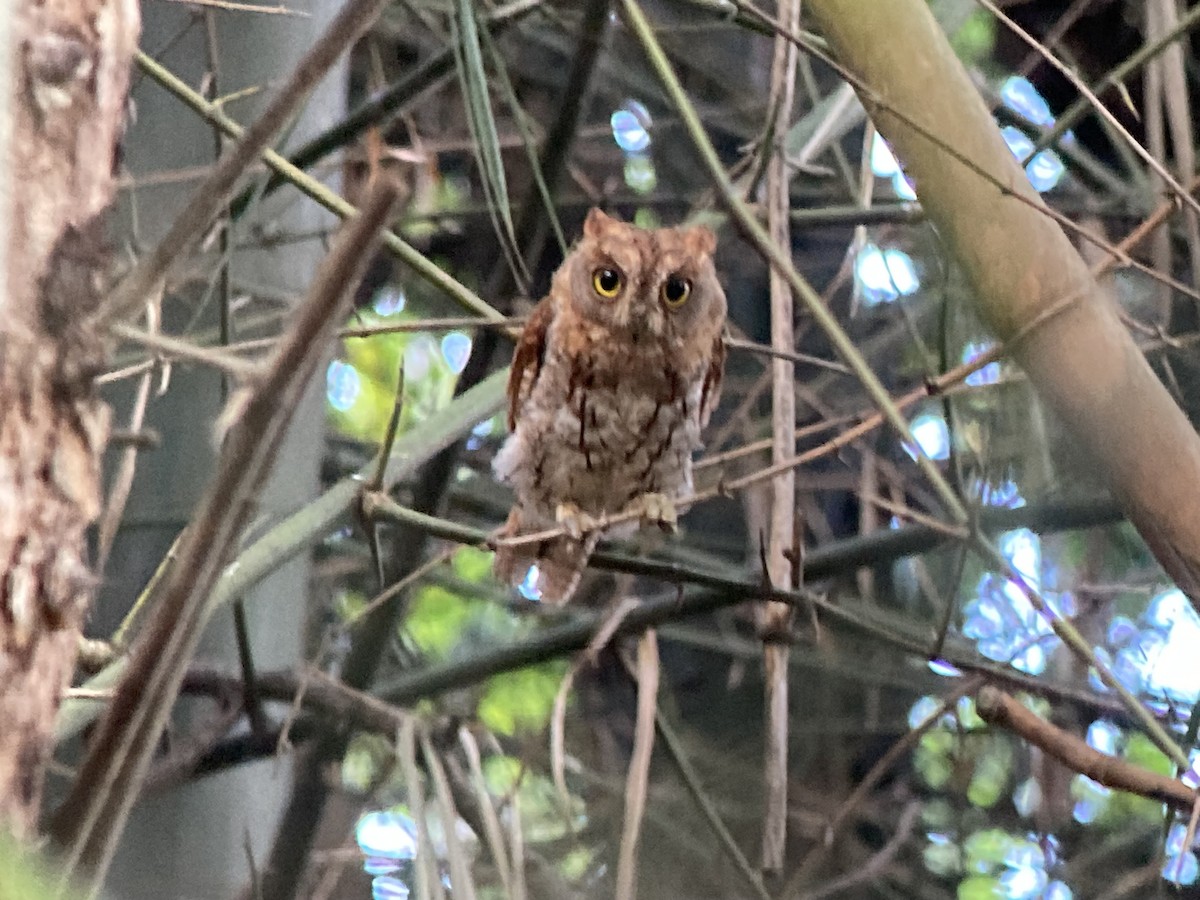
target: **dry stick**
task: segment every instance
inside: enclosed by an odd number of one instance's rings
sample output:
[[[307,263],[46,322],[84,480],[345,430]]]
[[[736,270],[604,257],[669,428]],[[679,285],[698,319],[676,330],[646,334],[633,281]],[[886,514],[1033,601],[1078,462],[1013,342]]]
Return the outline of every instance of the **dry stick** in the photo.
[[[512,879],[509,859],[503,837],[503,831],[490,793],[487,787],[478,744],[470,730],[465,726],[459,728],[459,741],[466,757],[472,784],[475,789],[485,832],[484,837],[498,874],[506,896],[512,896]]]
[[[1144,108],[1142,115],[1147,149],[1157,159],[1165,163],[1166,157],[1166,145],[1163,98],[1164,74],[1164,64],[1160,58],[1148,61],[1144,71],[1142,104]],[[1172,271],[1172,241],[1169,229],[1161,229],[1156,232],[1149,251],[1151,263],[1161,271]],[[1162,27],[1162,20],[1155,0],[1145,4],[1144,17],[1144,32],[1147,41],[1156,40]],[[1164,327],[1169,324],[1173,302],[1169,291],[1160,287],[1155,291],[1156,321],[1159,326]],[[1151,182],[1158,193],[1163,193],[1161,182],[1152,178]]]
[[[763,603],[758,624],[764,637],[764,808],[761,866],[764,873],[780,873],[784,867],[788,806],[788,717],[789,711],[788,644],[779,638],[790,631],[791,609],[787,604]],[[796,506],[794,468],[787,468],[772,478],[768,542],[764,575],[778,588],[792,588],[792,565],[787,556],[793,546],[794,513]],[[772,408],[772,462],[777,463],[795,456],[795,366],[783,357],[771,360]],[[791,257],[790,204],[788,165],[781,142],[768,149],[766,183],[769,240]],[[771,97],[767,107],[774,112],[767,131],[778,139],[788,131],[793,110],[798,48],[780,36],[775,38],[771,75]],[[785,353],[795,347],[793,300],[791,286],[776,266],[769,269],[772,349]],[[780,16],[790,29],[799,28],[800,0],[784,0],[779,5]]]
[[[227,439],[217,474],[186,535],[159,601],[68,796],[58,812],[53,829],[59,843],[70,847],[63,878],[83,867],[93,869],[92,894],[98,890],[140,786],[203,626],[208,594],[242,535],[292,412],[336,328],[336,324],[398,196],[395,184],[381,182],[372,189],[359,217],[346,226],[317,273],[308,296],[295,315],[293,329],[280,344],[274,360],[240,401],[242,413]]]
[[[476,900],[475,888],[465,850],[462,844],[457,827],[458,816],[451,788],[443,764],[428,735],[424,729],[419,738],[422,754],[433,784],[439,809],[450,872],[450,879],[455,900]]]
[[[377,467],[369,481],[364,485],[359,504],[361,517],[362,496],[369,492],[377,492],[382,488],[386,474],[387,463],[390,458],[404,406],[403,402],[405,382],[405,364],[403,354],[398,367],[397,380],[392,411],[386,429],[384,439],[377,461]],[[384,567],[378,529],[373,523],[366,523],[367,537],[379,587],[383,588],[385,581]]]
[[[636,677],[638,692],[634,745],[626,782],[625,799],[625,810],[616,877],[615,900],[634,900],[636,895],[637,854],[641,826],[644,816],[655,730],[655,718],[660,671],[656,634],[652,627],[641,636],[637,649]]]
[[[599,654],[613,639],[627,615],[639,605],[639,601],[630,597],[622,597],[617,604],[605,612],[603,620],[583,651],[571,664],[561,681],[553,703],[550,722],[550,762],[551,774],[564,815],[569,817],[570,795],[565,782],[565,729],[566,707],[575,679],[585,666],[595,666]]]
[[[1011,731],[1071,769],[1107,787],[1139,795],[1168,805],[1181,812],[1189,813],[1198,799],[1197,792],[1180,781],[1142,768],[1117,757],[1103,753],[1091,747],[1083,739],[1064,731],[1037,715],[1010,695],[991,685],[979,690],[976,700],[976,711],[985,722]]]
[[[509,900],[527,900],[527,892],[525,876],[525,860],[524,839],[518,791],[514,790],[509,797],[510,821],[509,831],[511,846],[511,861],[512,877]]]
[[[727,337],[723,340],[727,348],[738,350],[742,350],[779,359],[826,369],[843,374],[850,374],[850,371],[844,364],[808,354],[773,346],[766,346],[749,340]]]
[[[1186,848],[1193,848],[1198,823],[1200,819],[1200,796],[1198,796],[1192,807],[1182,846]],[[1182,867],[1184,863],[1184,853],[1178,856],[1174,868],[1174,879],[1178,884],[1182,884]]]
[[[1176,41],[1167,46],[1157,64],[1162,73],[1167,121],[1175,153],[1176,167],[1182,179],[1195,172],[1196,151],[1183,49],[1180,42]],[[1193,206],[1183,208],[1185,228],[1190,253],[1191,273],[1200,273],[1200,221]],[[1179,25],[1179,14],[1174,0],[1152,0],[1147,6],[1147,15],[1156,18],[1159,32],[1167,32]]]
[[[416,761],[416,721],[414,717],[406,717],[398,730],[397,741],[401,767],[406,784],[407,802],[416,826],[415,890],[418,900],[431,900],[436,893],[439,898],[444,897],[428,827],[425,809],[425,796],[421,774]]]
[[[373,23],[384,0],[347,0],[346,4],[314,46],[305,55],[291,76],[259,117],[217,163],[207,178],[198,187],[167,233],[117,286],[107,298],[98,315],[100,323],[107,323],[130,314],[159,293],[172,267],[179,262],[230,199],[238,181],[248,167],[257,159],[336,60]]]
[[[136,471],[138,453],[142,446],[139,441],[123,448],[110,486],[103,516],[97,526],[97,546],[94,568],[99,574],[104,572],[132,487]],[[153,371],[147,371],[142,377],[136,389],[128,424],[128,432],[137,434],[143,426],[153,380]]]
[[[199,346],[191,342],[166,334],[146,331],[121,322],[114,322],[109,325],[109,331],[117,337],[137,344],[161,356],[193,362],[208,366],[244,382],[262,367],[259,363],[246,360],[231,354],[232,347],[220,349]],[[277,343],[278,339],[273,337],[272,344]]]

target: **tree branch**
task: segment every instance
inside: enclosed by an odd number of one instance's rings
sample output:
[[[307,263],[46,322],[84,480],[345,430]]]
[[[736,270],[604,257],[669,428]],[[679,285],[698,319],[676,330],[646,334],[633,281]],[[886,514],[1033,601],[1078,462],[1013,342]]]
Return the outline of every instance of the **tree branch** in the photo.
[[[1070,768],[1107,787],[1143,796],[1169,805],[1181,812],[1190,813],[1200,799],[1200,795],[1181,781],[1133,765],[1120,758],[1096,750],[1079,737],[1066,732],[1040,717],[1011,696],[991,685],[981,689],[976,699],[976,711],[985,722],[1011,731]]]

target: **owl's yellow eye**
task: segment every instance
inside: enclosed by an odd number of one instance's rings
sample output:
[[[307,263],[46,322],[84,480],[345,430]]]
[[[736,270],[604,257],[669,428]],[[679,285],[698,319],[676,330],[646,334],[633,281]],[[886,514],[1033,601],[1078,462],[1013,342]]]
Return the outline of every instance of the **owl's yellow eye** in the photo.
[[[622,276],[618,270],[611,268],[600,268],[593,271],[592,281],[594,289],[600,296],[611,299],[617,295],[622,285]]]
[[[676,274],[671,274],[662,284],[660,292],[663,301],[670,307],[678,307],[685,303],[691,292],[691,281]]]

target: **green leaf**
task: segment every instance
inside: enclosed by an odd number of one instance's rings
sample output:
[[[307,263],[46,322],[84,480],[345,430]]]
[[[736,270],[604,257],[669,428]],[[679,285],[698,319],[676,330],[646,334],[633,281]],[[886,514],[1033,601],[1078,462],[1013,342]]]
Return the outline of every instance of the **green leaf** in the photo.
[[[502,673],[491,678],[477,709],[478,717],[492,730],[505,735],[513,735],[519,730],[540,731],[547,725],[564,666],[561,662]]]
[[[990,55],[996,39],[996,20],[984,10],[975,10],[951,38],[950,43],[956,55],[968,66],[978,65]]]
[[[1013,837],[1002,829],[985,829],[974,833],[965,841],[964,848],[968,869],[980,873],[990,871],[1003,863],[1013,844]]]
[[[996,878],[989,875],[976,875],[966,879],[959,884],[956,894],[958,900],[999,900],[1005,896]]]
[[[474,5],[470,0],[457,0],[454,22],[456,33],[455,52],[473,145],[481,170],[482,184],[498,236],[514,268],[523,266],[516,242],[500,141],[490,100],[488,75],[485,70]]]
[[[443,587],[432,585],[423,588],[417,592],[405,621],[405,627],[417,647],[430,656],[444,657],[453,648],[472,612],[467,601]]]
[[[492,552],[469,546],[464,546],[452,557],[452,567],[456,575],[467,581],[474,582],[480,582],[490,574],[493,556]]]

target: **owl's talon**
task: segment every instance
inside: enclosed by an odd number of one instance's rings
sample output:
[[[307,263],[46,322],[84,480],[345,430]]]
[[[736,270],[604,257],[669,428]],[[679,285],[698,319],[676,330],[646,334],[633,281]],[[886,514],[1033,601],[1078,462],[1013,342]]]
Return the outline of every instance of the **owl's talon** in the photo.
[[[557,506],[555,514],[556,521],[572,539],[579,541],[583,540],[586,535],[596,530],[599,526],[598,520],[582,510],[575,503],[562,503]]]
[[[646,524],[657,524],[664,532],[673,533],[678,532],[678,514],[674,501],[666,495],[661,493],[649,493],[639,496],[630,507],[638,511],[642,522]]]

